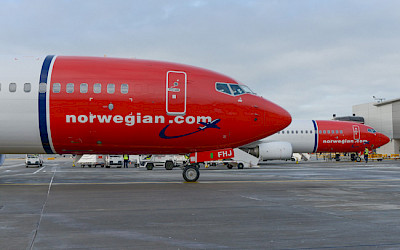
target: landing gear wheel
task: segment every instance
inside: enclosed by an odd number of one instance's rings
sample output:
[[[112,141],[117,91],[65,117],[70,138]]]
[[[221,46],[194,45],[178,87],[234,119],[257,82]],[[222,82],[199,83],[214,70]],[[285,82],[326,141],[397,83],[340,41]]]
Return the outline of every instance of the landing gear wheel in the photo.
[[[230,164],[228,164],[227,167],[228,169],[232,169],[234,167]]]
[[[244,164],[242,163],[240,163],[237,165],[238,169],[243,169],[244,168]]]
[[[361,162],[361,157],[357,157],[356,160],[356,162]]]
[[[190,166],[186,166],[183,171],[183,177],[186,182],[196,182],[198,179],[200,175],[199,168],[193,165],[188,165]]]
[[[171,161],[167,161],[166,160],[165,165],[166,170],[172,170],[174,166],[173,162]]]

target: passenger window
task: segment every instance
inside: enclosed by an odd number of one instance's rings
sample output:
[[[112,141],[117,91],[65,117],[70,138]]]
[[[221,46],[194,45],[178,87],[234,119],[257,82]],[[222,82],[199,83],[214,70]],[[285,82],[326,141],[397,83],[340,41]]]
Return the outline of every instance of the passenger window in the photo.
[[[101,93],[101,83],[95,83],[93,88],[93,92],[96,93]]]
[[[86,83],[81,83],[80,86],[80,93],[88,93],[88,84]]]
[[[282,134],[284,134],[284,131],[282,131]]]
[[[301,130],[301,134],[303,134],[303,130]]]
[[[230,84],[231,90],[232,88],[233,93],[235,96],[238,95],[244,94],[244,92],[238,84]]]
[[[336,134],[339,134],[339,132],[340,131],[336,130]]]
[[[216,83],[216,89],[217,91],[231,95],[232,95],[232,94],[228,86],[228,84],[224,83]]]
[[[330,134],[330,130],[327,130],[327,134]]]
[[[334,132],[336,131],[332,130],[332,134],[336,133]]]
[[[296,129],[296,134],[298,134],[298,131]]]
[[[326,130],[323,130],[323,134],[326,134]]]
[[[9,86],[9,91],[12,92],[16,92],[16,86],[17,88],[16,83],[10,83]]]
[[[39,93],[46,93],[47,84],[45,83],[39,83]]]
[[[1,82],[0,84],[0,92],[1,90]]]
[[[60,93],[61,89],[61,84],[59,83],[54,83],[53,86],[53,93]]]
[[[121,93],[123,94],[127,94],[129,89],[128,84],[121,84]]]
[[[29,92],[31,91],[31,84],[29,83],[25,83],[24,86],[24,92],[28,93]]]
[[[109,83],[108,85],[107,83],[107,93],[111,94],[115,93],[115,84],[113,84]]]
[[[73,93],[74,91],[74,83],[68,83],[66,86],[66,92],[69,93]]]
[[[310,134],[312,134],[312,130],[310,130]],[[317,131],[316,132],[317,134]]]
[[[343,130],[340,130],[340,134],[343,134]]]

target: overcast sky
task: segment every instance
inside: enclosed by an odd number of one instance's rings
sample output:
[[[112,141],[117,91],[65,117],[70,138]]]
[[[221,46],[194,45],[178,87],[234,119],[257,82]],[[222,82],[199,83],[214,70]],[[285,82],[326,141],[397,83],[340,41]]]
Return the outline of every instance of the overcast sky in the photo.
[[[353,105],[374,101],[372,96],[389,99],[400,98],[400,1],[335,0],[323,1],[280,0],[275,1],[195,0],[169,1],[165,0],[129,1],[125,0],[95,1],[65,1],[2,0],[0,4],[0,54],[13,55],[78,55],[122,57],[171,61],[208,68],[230,76],[247,85],[257,93],[287,109],[295,119],[330,119],[334,113],[340,116],[351,115]]]

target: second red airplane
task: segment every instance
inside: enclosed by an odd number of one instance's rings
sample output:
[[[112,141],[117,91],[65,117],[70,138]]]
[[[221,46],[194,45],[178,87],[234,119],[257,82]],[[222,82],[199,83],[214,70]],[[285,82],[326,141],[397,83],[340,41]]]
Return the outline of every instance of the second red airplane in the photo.
[[[267,160],[290,159],[293,153],[306,153],[329,152],[359,152],[364,151],[366,147],[370,150],[375,149],[384,145],[391,140],[383,134],[376,131],[371,127],[360,123],[341,121],[317,120],[295,120],[287,128],[263,139],[260,141],[252,143],[240,148],[245,148],[262,160]]]

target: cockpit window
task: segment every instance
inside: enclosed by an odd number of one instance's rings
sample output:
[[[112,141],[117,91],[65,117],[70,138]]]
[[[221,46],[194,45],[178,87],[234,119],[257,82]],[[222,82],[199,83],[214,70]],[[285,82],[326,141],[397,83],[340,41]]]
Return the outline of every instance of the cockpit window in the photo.
[[[217,82],[216,85],[216,90],[220,92],[235,96],[244,94],[248,93],[250,94],[254,94],[247,86],[243,85],[230,83],[231,84]]]
[[[372,129],[367,129],[368,132],[372,133],[376,133],[376,130]]]
[[[241,85],[235,84],[230,84],[230,86],[232,90],[234,95],[237,96],[235,95],[240,95],[245,93],[240,86]]]
[[[242,89],[243,89],[245,93],[255,94],[250,88],[244,85],[240,85]]]
[[[228,84],[224,83],[216,83],[216,87],[217,91],[229,94],[230,95],[232,95],[230,88],[229,89]]]

